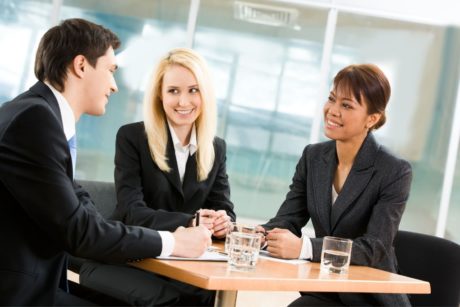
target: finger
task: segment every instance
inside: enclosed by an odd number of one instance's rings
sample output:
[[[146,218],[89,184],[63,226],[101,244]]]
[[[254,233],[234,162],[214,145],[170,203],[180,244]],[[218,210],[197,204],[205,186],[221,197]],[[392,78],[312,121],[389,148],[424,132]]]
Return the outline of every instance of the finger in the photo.
[[[200,209],[200,218],[203,217],[203,218],[206,217],[214,217],[214,216],[216,212],[214,210],[208,209]]]
[[[278,255],[278,250],[276,248],[268,246],[267,249],[267,250],[271,256],[273,256],[277,257]]]
[[[268,231],[268,232],[273,233],[282,233],[288,231],[285,229],[279,228],[275,228],[273,229]]]
[[[213,235],[218,238],[222,238],[227,234],[226,230],[221,230],[219,231],[215,231]]]
[[[219,217],[224,217],[228,216],[226,211],[224,210],[220,210],[216,211],[215,215]]]

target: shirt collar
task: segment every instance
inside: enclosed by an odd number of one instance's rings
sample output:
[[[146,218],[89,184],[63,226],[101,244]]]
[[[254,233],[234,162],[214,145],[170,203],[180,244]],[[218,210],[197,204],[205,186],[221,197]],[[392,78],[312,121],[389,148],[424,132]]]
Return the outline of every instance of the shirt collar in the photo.
[[[197,146],[196,129],[195,124],[193,124],[192,129],[190,140],[188,145],[182,146],[182,145],[175,132],[169,121],[168,120],[168,124],[169,130],[171,134],[173,144],[176,151],[178,150],[183,151],[187,149],[189,149],[190,153],[190,155],[193,155],[197,150]]]
[[[50,88],[57,100],[59,107],[65,135],[67,140],[68,140],[74,136],[76,131],[75,124],[75,117],[73,111],[65,97],[57,90],[53,86],[47,82],[44,83]]]

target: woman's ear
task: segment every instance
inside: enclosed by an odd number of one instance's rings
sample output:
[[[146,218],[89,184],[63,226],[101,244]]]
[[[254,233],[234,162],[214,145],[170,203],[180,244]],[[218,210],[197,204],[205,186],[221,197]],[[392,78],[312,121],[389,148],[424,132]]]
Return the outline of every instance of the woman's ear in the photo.
[[[379,113],[373,113],[368,116],[367,125],[366,123],[366,128],[371,129],[372,129],[373,125],[374,127],[376,123],[378,123],[382,115]]]

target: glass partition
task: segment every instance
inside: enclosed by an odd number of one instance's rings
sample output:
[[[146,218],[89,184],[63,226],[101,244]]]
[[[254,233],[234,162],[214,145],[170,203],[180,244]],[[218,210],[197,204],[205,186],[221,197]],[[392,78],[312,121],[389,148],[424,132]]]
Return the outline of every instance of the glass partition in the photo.
[[[381,67],[389,79],[392,87],[392,94],[387,111],[387,123],[375,133],[379,141],[388,147],[395,153],[410,161],[413,168],[413,180],[411,194],[400,228],[426,233],[434,235],[439,207],[444,167],[457,88],[456,81],[458,77],[458,56],[452,52],[452,44],[456,39],[454,34],[458,30],[445,27],[417,24],[373,17],[369,17],[346,13],[339,13],[332,60],[331,78],[342,67],[352,63],[374,63]]]
[[[159,58],[172,48],[186,45],[186,29],[189,7],[189,1],[177,0],[135,1],[111,1],[109,6],[106,1],[87,1],[65,0],[61,12],[61,19],[81,17],[102,25],[112,30],[120,37],[122,44],[121,49],[116,51],[119,68],[115,76],[119,90],[116,94],[111,96],[104,116],[100,118],[85,115],[79,120],[77,128],[78,148],[79,152],[76,177],[80,179],[93,179],[109,181],[113,181],[115,138],[118,128],[124,124],[142,120],[142,101],[145,88],[152,72]]]
[[[4,0],[0,2],[0,48],[2,51],[2,57],[0,60],[0,104],[13,98],[21,92],[33,85],[36,81],[33,71],[35,51],[38,45],[39,41],[45,30],[49,29],[52,9],[51,0],[32,1]]]
[[[256,218],[264,220],[275,215],[286,194],[297,163],[305,146],[308,142],[316,103],[315,98],[321,59],[323,40],[328,11],[272,1],[253,1],[249,2],[213,0],[201,0],[197,23],[194,48],[205,56],[215,76],[219,108],[219,135],[227,141],[227,165],[236,212],[240,216]]]

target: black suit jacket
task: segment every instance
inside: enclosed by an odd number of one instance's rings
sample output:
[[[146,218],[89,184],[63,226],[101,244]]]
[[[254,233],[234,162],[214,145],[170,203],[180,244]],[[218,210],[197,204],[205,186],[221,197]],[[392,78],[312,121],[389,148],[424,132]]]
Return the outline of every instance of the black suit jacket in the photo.
[[[235,215],[230,197],[230,190],[226,168],[226,149],[225,142],[219,138],[215,138],[214,142],[215,156],[213,167],[205,181],[198,182],[197,177],[195,154],[191,155],[187,161],[183,184],[180,180],[174,148],[170,134],[167,146],[167,156],[169,165],[171,169],[170,173],[161,171],[151,157],[143,122],[139,122],[122,126],[117,133],[115,163],[115,179],[118,203],[113,217],[122,220],[125,224],[138,225],[155,229],[173,231],[179,226],[187,226],[196,210],[203,208],[218,210],[225,210],[230,217],[235,221]]]
[[[313,257],[312,261],[319,262],[321,255],[323,236],[335,236],[353,239],[351,264],[370,266],[392,272],[397,272],[397,263],[393,243],[409,195],[412,173],[409,163],[394,156],[376,142],[374,136],[369,132],[357,155],[354,164],[336,201],[332,206],[332,184],[338,161],[335,140],[307,146],[298,164],[288,193],[276,216],[265,225],[268,228],[279,227],[288,229],[300,237],[302,227],[311,219],[317,237],[312,239]],[[397,305],[409,305],[406,295],[373,295],[378,304]],[[348,305],[363,298],[347,294],[340,294],[341,299]]]
[[[28,91],[0,107],[0,212],[0,305],[54,305],[57,288],[66,286],[65,280],[67,252],[78,256],[102,261],[125,262],[130,258],[154,257],[161,253],[161,239],[156,231],[139,227],[127,227],[119,222],[106,222],[101,215],[97,213],[88,194],[72,180],[72,164],[67,142],[63,129],[58,104],[52,92],[45,84],[38,82]]]

